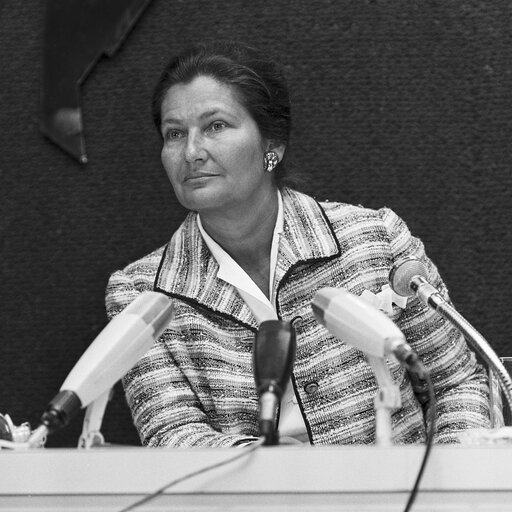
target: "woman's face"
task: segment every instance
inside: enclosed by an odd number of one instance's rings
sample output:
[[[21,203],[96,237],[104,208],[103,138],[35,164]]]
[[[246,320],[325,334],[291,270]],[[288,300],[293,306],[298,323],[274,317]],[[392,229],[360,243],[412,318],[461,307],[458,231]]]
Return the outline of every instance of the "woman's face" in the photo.
[[[270,145],[262,137],[255,121],[237,99],[232,87],[222,83],[209,76],[198,76],[189,83],[180,83],[169,88],[162,103],[162,132],[164,140],[161,155],[162,162],[179,201],[187,209],[199,211],[221,211],[241,207],[250,207],[250,201],[256,201],[275,186],[270,173],[264,171],[264,153]]]

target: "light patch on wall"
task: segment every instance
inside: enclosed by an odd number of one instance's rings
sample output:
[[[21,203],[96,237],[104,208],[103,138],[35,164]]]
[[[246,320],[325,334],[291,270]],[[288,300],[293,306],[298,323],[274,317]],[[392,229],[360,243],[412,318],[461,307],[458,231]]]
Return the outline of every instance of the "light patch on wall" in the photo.
[[[46,10],[41,101],[40,127],[43,134],[84,165],[88,160],[86,152],[80,103],[80,86],[103,54],[112,57],[151,0],[48,0]]]

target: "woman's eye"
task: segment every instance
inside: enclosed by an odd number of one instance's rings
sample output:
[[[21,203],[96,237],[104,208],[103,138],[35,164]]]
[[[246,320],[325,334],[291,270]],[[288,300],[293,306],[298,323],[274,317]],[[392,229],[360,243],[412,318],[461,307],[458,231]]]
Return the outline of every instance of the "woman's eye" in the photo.
[[[226,127],[226,123],[225,123],[221,121],[215,121],[209,127],[211,131],[216,132],[220,131]]]
[[[180,130],[174,129],[170,129],[165,132],[165,139],[168,140],[176,140],[181,138],[183,134]]]

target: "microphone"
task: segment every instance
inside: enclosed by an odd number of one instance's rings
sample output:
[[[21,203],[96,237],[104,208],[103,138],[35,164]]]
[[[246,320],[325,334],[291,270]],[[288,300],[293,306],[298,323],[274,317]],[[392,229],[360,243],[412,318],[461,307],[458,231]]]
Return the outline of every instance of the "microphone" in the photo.
[[[359,297],[343,289],[327,287],[317,291],[312,302],[312,308],[316,320],[338,338],[347,342],[370,356],[382,359],[387,356],[392,355],[409,370],[422,376],[425,374],[425,370],[418,356],[406,342],[404,334],[386,315]]]
[[[46,435],[67,425],[72,417],[82,408],[87,406],[110,388],[125,375],[146,352],[165,329],[174,314],[171,300],[163,294],[156,292],[143,292],[118,315],[109,322],[83,354],[66,378],[58,393],[49,404],[41,418],[41,424],[33,433],[28,442],[32,446],[38,445]]]
[[[428,282],[428,273],[426,265],[418,258],[411,256],[395,263],[390,272],[389,277],[391,287],[398,295],[407,296],[416,295],[420,300],[445,318],[463,334],[465,338],[486,363],[495,372],[504,394],[509,411],[512,411],[512,379],[499,358],[485,338],[461,315],[451,305],[448,301],[444,299],[438,290]]]
[[[254,377],[259,399],[259,422],[260,434],[265,437],[264,445],[278,445],[278,434],[276,430],[276,419],[278,407],[291,374],[295,357],[296,345],[295,331],[292,325],[288,322],[277,320],[270,320],[261,323],[253,344],[253,365]]]
[[[428,273],[426,265],[419,259],[413,256],[400,260],[393,266],[390,272],[389,277],[391,287],[396,294],[401,296],[408,297],[416,295],[420,300],[435,310],[441,308],[446,302],[437,289],[428,282]]]

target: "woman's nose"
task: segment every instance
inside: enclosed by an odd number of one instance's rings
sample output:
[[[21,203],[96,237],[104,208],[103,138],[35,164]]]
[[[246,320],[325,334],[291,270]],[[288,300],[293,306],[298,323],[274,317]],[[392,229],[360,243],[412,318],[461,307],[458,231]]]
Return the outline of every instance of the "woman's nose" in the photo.
[[[189,133],[187,138],[187,142],[185,150],[185,158],[187,162],[192,163],[199,160],[205,160],[206,156],[206,152],[204,146],[204,142],[203,138],[201,134],[195,133]]]

